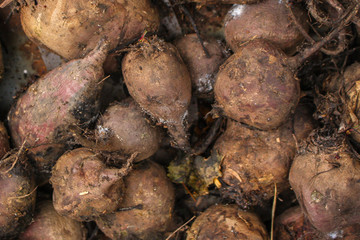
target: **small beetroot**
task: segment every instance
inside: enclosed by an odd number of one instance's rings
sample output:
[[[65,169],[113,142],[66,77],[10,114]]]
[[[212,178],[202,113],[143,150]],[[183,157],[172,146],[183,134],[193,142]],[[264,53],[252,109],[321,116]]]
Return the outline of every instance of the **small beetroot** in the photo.
[[[66,216],[79,221],[89,221],[101,215],[115,211],[118,208],[123,196],[124,188],[122,178],[130,170],[128,166],[123,169],[107,168],[100,157],[95,153],[88,149],[84,148],[79,148],[66,153],[59,158],[52,172],[51,183],[54,189],[53,196],[53,201],[55,209],[61,215]]]

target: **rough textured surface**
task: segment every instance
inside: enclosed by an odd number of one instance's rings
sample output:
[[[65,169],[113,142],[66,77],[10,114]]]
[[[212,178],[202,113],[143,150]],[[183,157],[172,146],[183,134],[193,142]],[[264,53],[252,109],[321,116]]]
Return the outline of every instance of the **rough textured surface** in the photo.
[[[133,171],[124,179],[126,188],[124,195],[124,199],[121,204],[121,208],[129,208],[141,205],[143,209],[136,209],[120,211],[115,213],[106,215],[96,220],[98,226],[106,235],[112,239],[131,239],[131,237],[136,237],[142,239],[158,239],[157,237],[159,232],[164,232],[171,224],[175,198],[173,185],[167,177],[163,167],[151,161],[145,161],[137,165]]]
[[[286,1],[278,0],[266,0],[260,3],[252,5],[239,5],[237,4],[232,7],[225,18],[225,37],[232,50],[236,52],[245,42],[257,38],[266,39],[287,52],[293,52],[298,44],[305,38],[303,36],[292,21],[286,6]],[[308,25],[306,24],[307,16],[305,12],[293,5],[292,6],[292,10],[298,21],[304,29],[309,29]]]
[[[144,116],[140,107],[130,98],[129,98],[119,103],[112,104],[101,117],[97,124],[95,133],[96,137],[96,148],[103,151],[118,152],[129,156],[134,153],[137,152],[136,160],[139,161],[147,158],[151,156],[159,149],[162,136],[162,134],[159,128],[151,125],[150,121]]]
[[[28,154],[35,162],[36,170],[47,180],[50,176],[51,169],[58,157],[66,151],[66,145],[71,135],[69,131],[69,126],[78,125],[85,129],[89,122],[98,112],[100,103],[98,99],[101,93],[102,83],[99,84],[103,76],[102,64],[107,54],[107,45],[103,42],[83,59],[73,60],[53,70],[45,75],[30,86],[27,90],[17,101],[8,114],[8,118],[10,133],[15,146],[19,147],[23,145],[29,149]]]
[[[1,191],[0,196],[0,239],[11,239],[16,236],[27,227],[27,225],[31,222],[35,206],[36,193],[35,188],[35,183],[32,169],[28,162],[28,160],[24,154],[20,153],[15,153],[0,161],[0,187]]]
[[[278,127],[288,119],[289,115],[295,108],[299,100],[300,92],[299,82],[287,64],[287,60],[283,52],[269,43],[263,40],[254,40],[243,46],[221,66],[214,87],[215,98],[218,105],[224,112],[224,115],[234,120],[239,121],[263,130],[273,129]]]
[[[307,142],[301,149],[300,154],[296,156],[291,167],[289,177],[290,183],[295,193],[304,213],[314,227],[326,235],[340,233],[347,227],[359,223],[360,219],[360,204],[359,200],[360,196],[360,163],[358,158],[354,156],[347,144],[343,136],[339,135],[329,136],[327,131],[321,131],[319,130],[311,135],[315,136]],[[356,232],[359,234],[359,227]]]
[[[143,46],[139,49],[128,53],[124,58],[122,64],[122,70],[125,82],[130,94],[139,105],[148,113],[158,121],[166,126],[170,134],[179,148],[188,149],[189,145],[187,134],[185,128],[185,123],[191,98],[191,81],[189,73],[177,49],[171,44],[155,39],[151,39],[145,41]]]
[[[292,130],[290,122],[276,130],[270,131],[266,131],[252,130],[245,126],[234,121],[229,121],[225,133],[217,140],[213,149],[223,158],[222,166],[223,180],[227,185],[223,190],[224,194],[236,200],[238,204],[244,208],[253,205],[262,204],[263,201],[272,198],[274,194],[275,182],[279,193],[288,187],[288,174],[291,163],[295,155],[295,141],[292,135]]]
[[[21,7],[21,21],[24,31],[28,37],[39,45],[45,46],[59,55],[67,59],[72,59],[82,57],[94,48],[100,39],[106,36],[110,43],[110,49],[114,48],[119,44],[126,44],[140,37],[145,29],[150,32],[155,31],[159,24],[159,19],[157,11],[152,6],[149,0],[138,0],[134,1],[120,0],[115,1],[97,0],[93,1],[81,0],[76,1],[62,0],[45,0],[41,1],[29,1],[29,5]]]
[[[359,122],[360,116],[360,101],[359,97],[360,89],[360,63],[356,62],[355,63],[346,68],[346,70],[343,75],[344,79],[337,75],[335,75],[336,77],[333,81],[337,83],[344,81],[345,85],[346,101],[344,104],[346,106],[345,111],[347,114],[343,116],[343,122],[352,127],[349,132],[350,132],[352,137],[356,142],[360,143],[360,120]],[[336,86],[336,91],[339,86]]]
[[[236,240],[240,239],[263,240],[268,240],[269,238],[265,226],[254,213],[241,211],[236,205],[214,205],[198,216],[187,233],[187,240],[197,240],[220,239]]]
[[[1,121],[0,123],[0,159],[10,150],[9,139],[9,137],[6,129],[3,123]]]
[[[79,221],[89,221],[103,214],[110,213],[116,210],[121,202],[124,191],[124,187],[122,179],[124,175],[122,169],[111,168],[107,168],[100,157],[93,152],[85,148],[79,148],[66,153],[59,158],[53,169],[50,181],[54,190],[53,195],[53,202],[55,210],[60,214]]]
[[[296,206],[289,209],[284,212],[276,218],[275,223],[275,228],[274,233],[275,239],[284,240],[299,240],[299,239],[303,240],[324,239],[324,236],[313,227],[305,217],[300,207]]]
[[[220,65],[224,62],[225,58],[224,51],[221,46],[219,42],[214,39],[207,39],[204,41],[204,45],[210,55],[207,57],[204,51],[196,34],[193,34],[189,34],[176,41],[175,45],[188,68],[191,76],[192,84],[195,94],[199,95],[206,94],[213,91],[213,87],[215,80],[216,73],[218,72]]]
[[[60,215],[56,212],[51,201],[44,201],[37,204],[37,207],[33,222],[29,225],[25,231],[20,235],[19,240],[79,240],[86,240],[86,232],[85,228],[82,223]]]

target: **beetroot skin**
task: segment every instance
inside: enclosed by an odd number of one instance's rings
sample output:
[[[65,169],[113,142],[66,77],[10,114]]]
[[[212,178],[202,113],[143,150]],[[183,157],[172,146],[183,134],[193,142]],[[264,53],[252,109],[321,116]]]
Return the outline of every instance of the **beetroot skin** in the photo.
[[[79,221],[89,221],[103,214],[114,212],[119,206],[124,191],[124,187],[122,177],[127,174],[127,169],[108,168],[97,154],[86,148],[79,148],[66,153],[59,158],[53,169],[52,176],[50,180],[54,189],[53,196],[53,203],[56,210],[61,215],[66,216]]]
[[[103,76],[102,66],[107,54],[107,45],[103,40],[91,53],[83,59],[75,60],[69,62],[51,71],[31,85],[23,95],[18,100],[9,113],[8,118],[10,133],[15,146],[19,147],[23,144],[29,149],[28,154],[35,163],[36,167],[39,172],[49,177],[51,169],[58,157],[65,152],[69,138],[69,126],[78,125],[85,127],[88,121],[97,114],[99,106],[98,99],[102,86],[99,82]]]

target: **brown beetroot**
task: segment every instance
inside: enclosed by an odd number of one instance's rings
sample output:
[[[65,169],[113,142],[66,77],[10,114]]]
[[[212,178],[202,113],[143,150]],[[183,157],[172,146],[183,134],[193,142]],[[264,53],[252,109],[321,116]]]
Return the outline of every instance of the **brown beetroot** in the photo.
[[[53,70],[45,75],[30,86],[27,90],[17,101],[10,111],[8,117],[10,133],[15,146],[19,147],[23,144],[29,149],[28,154],[35,162],[36,170],[40,172],[45,178],[49,178],[51,169],[58,157],[66,151],[68,141],[71,137],[69,131],[69,126],[78,125],[82,128],[86,127],[90,120],[98,113],[99,107],[99,98],[102,86],[101,80],[103,76],[102,65],[107,54],[108,45],[103,41],[92,52],[83,59],[75,60],[69,62]]]
[[[20,232],[24,230],[31,221],[35,207],[36,189],[31,166],[28,164],[28,160],[25,155],[21,152],[11,154],[9,157],[1,160],[0,165],[0,190],[1,188],[0,197],[0,239],[11,239],[17,236]]]
[[[204,46],[208,52],[209,56],[206,55],[196,34],[189,34],[176,41],[175,45],[188,68],[191,76],[192,84],[193,88],[198,95],[207,94],[213,90],[213,86],[215,81],[215,76],[220,66],[225,60],[225,56],[222,48],[220,44],[214,39],[208,39],[204,42]]]
[[[30,1],[25,5],[21,7],[21,21],[24,31],[28,37],[39,45],[45,46],[59,55],[67,59],[73,59],[82,57],[94,48],[101,38],[107,37],[109,41],[111,50],[119,44],[127,44],[132,41],[141,36],[145,29],[150,32],[155,31],[159,25],[159,17],[157,11],[151,4],[149,0],[134,0],[130,1],[122,0],[113,1],[99,0],[95,1],[81,0],[76,1],[64,0],[59,1],[55,0],[49,0],[45,1]]]
[[[43,201],[38,204],[33,222],[29,225],[25,231],[20,235],[19,240],[44,240],[42,239],[51,240],[86,240],[86,231],[82,223],[60,215],[56,212],[51,201]]]
[[[264,240],[268,240],[269,238],[265,227],[257,215],[253,213],[242,211],[235,205],[214,205],[198,216],[187,233],[187,240],[197,240],[220,239],[236,240],[241,239]]]
[[[1,121],[0,123],[0,159],[10,150],[9,141],[9,137],[6,129],[3,123]]]
[[[241,48],[224,63],[220,68],[214,87],[215,98],[219,107],[224,111],[224,115],[234,120],[239,121],[263,130],[267,130],[277,128],[287,120],[290,114],[295,108],[299,100],[300,94],[300,86],[291,69],[288,64],[287,59],[283,52],[269,43],[263,40],[253,40]]]
[[[95,153],[85,148],[79,148],[66,153],[59,158],[53,169],[50,181],[54,189],[53,196],[53,202],[55,210],[60,214],[79,221],[89,221],[101,215],[113,212],[118,208],[123,196],[124,190],[124,185],[122,179],[128,172],[128,167],[123,169],[107,168],[101,158]]]
[[[166,126],[178,147],[187,150],[189,149],[189,143],[185,127],[185,123],[191,98],[191,82],[189,73],[178,51],[172,44],[156,39],[145,40],[143,45],[137,50],[129,52],[124,58],[122,64],[122,69],[125,82],[130,94],[139,105],[148,113],[158,121]]]
[[[360,195],[360,186],[359,182],[360,176],[360,164],[359,159],[352,153],[343,135],[335,134],[331,129],[324,128],[312,133],[312,138],[302,145],[298,154],[295,158],[291,167],[289,177],[290,183],[296,195],[302,210],[313,226],[326,235],[336,235],[342,232],[347,228],[359,223],[360,219],[360,205],[359,201]],[[358,227],[354,234],[360,234]]]
[[[95,221],[98,226],[106,235],[112,239],[131,239],[131,237],[136,237],[142,239],[157,239],[158,234],[167,230],[172,221],[175,196],[173,185],[167,177],[163,167],[153,162],[147,161],[143,161],[136,166],[132,172],[124,178],[126,189],[123,202],[121,204],[121,208],[129,208],[132,210],[124,210],[103,216]]]
[[[96,137],[96,144],[95,148],[98,150],[110,152],[117,152],[128,157],[134,153],[138,153],[135,160],[139,161],[145,159],[151,156],[159,149],[162,136],[162,134],[159,128],[155,126],[151,126],[150,122],[144,115],[140,107],[135,103],[133,99],[129,98],[119,103],[115,103],[109,107],[99,120],[97,124],[95,133]]]
[[[240,206],[245,208],[249,206],[261,204],[274,196],[275,183],[279,193],[289,187],[288,180],[288,174],[291,162],[295,154],[295,141],[292,135],[292,128],[290,122],[273,131],[266,131],[254,130],[234,121],[229,121],[226,131],[215,143],[213,150],[217,152],[223,160],[222,161],[221,170],[223,175],[222,179],[228,186],[222,189],[225,196],[235,199]]]
[[[289,15],[289,11],[286,6],[287,1],[277,0],[266,0],[260,3],[251,5],[234,5],[228,13],[225,19],[225,26],[224,30],[226,41],[235,52],[246,42],[257,38],[266,39],[286,52],[293,52],[298,44],[303,41],[304,37],[292,21]],[[304,29],[308,29],[306,22],[307,16],[303,10],[292,5],[292,10],[298,21]]]
[[[322,234],[315,229],[308,221],[299,206],[297,206],[289,209],[276,218],[275,225],[274,236],[275,234],[275,239],[284,240],[296,240],[300,239],[304,240],[323,239]]]

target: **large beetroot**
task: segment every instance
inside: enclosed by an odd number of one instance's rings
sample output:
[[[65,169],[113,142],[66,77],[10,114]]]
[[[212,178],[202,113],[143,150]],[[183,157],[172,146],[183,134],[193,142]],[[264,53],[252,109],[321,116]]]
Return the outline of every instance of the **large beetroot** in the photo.
[[[360,195],[360,186],[359,182],[360,176],[360,165],[358,157],[353,153],[345,140],[344,136],[334,133],[330,129],[324,128],[312,133],[312,137],[300,149],[300,154],[296,156],[290,170],[289,180],[292,187],[296,194],[297,198],[304,213],[314,227],[326,235],[338,235],[343,233],[345,228],[350,228],[360,222],[360,205],[359,201]],[[358,227],[357,234],[360,234]]]
[[[172,44],[156,39],[148,39],[141,45],[139,49],[129,52],[124,58],[122,64],[122,69],[125,82],[130,94],[139,105],[148,113],[158,121],[166,126],[170,134],[179,148],[189,150],[189,144],[185,126],[185,122],[187,117],[187,109],[190,103],[191,95],[191,82],[189,73],[178,51]]]
[[[133,1],[119,0],[115,1],[97,0],[96,1],[80,0],[76,1],[66,0],[59,1],[55,0],[48,0],[46,1],[26,1],[29,3],[21,7],[21,21],[24,31],[28,37],[39,45],[45,46],[66,59],[72,59],[82,57],[95,47],[98,41],[105,36],[108,38],[111,48],[115,48],[119,44],[126,44],[141,36],[145,29],[151,32],[156,30],[159,24],[159,19],[157,11],[152,6],[150,0],[139,0]]]
[[[8,118],[10,133],[15,146],[21,146],[23,143],[29,150],[29,156],[34,160],[38,171],[45,174],[49,178],[50,171],[56,160],[66,149],[66,144],[70,137],[68,127],[74,125],[78,125],[84,128],[92,118],[98,113],[99,103],[98,98],[100,94],[102,86],[101,80],[103,76],[102,65],[106,57],[108,46],[104,40],[97,47],[83,59],[75,60],[69,62],[51,71],[31,85],[27,90],[17,101],[9,113]]]

